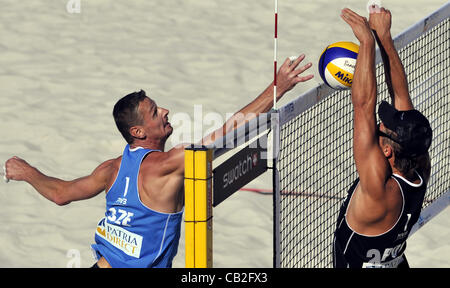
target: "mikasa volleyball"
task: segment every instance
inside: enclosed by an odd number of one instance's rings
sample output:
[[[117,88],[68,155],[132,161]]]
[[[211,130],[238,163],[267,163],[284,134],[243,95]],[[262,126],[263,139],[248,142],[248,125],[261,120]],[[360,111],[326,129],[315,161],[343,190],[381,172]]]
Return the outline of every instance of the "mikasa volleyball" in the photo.
[[[359,49],[358,45],[352,42],[336,42],[336,43],[329,45],[322,53],[319,60],[319,73],[324,82],[329,86],[334,89],[342,90],[351,88],[354,70]]]

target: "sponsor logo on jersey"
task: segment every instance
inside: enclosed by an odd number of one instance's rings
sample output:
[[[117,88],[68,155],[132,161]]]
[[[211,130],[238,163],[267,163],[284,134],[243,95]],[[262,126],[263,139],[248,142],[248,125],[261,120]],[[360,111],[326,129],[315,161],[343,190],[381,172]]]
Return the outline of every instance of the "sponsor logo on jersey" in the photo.
[[[104,217],[98,224],[96,231],[96,235],[102,238],[112,245],[126,254],[139,259],[141,250],[143,238],[142,236],[128,231],[118,226],[108,223]]]

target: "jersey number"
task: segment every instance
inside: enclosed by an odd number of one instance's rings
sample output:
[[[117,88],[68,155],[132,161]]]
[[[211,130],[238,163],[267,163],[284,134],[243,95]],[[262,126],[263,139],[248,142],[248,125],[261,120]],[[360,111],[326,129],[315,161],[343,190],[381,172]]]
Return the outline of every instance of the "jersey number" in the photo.
[[[107,217],[109,219],[108,220],[118,225],[127,226],[131,226],[128,224],[131,220],[131,217],[134,216],[134,213],[125,211],[126,210],[120,209],[116,210],[115,208],[110,208],[109,210],[111,213],[112,214]]]
[[[398,256],[398,252],[402,249],[405,243],[405,242],[400,243],[400,244],[393,248],[387,248],[385,249],[382,257],[381,258],[381,253],[379,250],[375,249],[371,249],[367,252],[366,257],[372,257],[369,263],[376,264],[378,264],[385,260],[388,256],[392,256],[394,258]],[[404,227],[404,232],[408,231],[407,230],[408,225],[411,218],[411,214],[407,213],[407,219],[406,223]]]

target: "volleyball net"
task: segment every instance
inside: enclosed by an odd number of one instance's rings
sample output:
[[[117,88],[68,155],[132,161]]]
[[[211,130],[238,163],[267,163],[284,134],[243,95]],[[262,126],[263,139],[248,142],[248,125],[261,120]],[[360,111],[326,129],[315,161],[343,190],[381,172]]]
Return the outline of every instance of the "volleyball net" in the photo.
[[[274,267],[332,267],[332,243],[336,218],[341,204],[352,182],[358,177],[354,163],[352,151],[353,120],[350,90],[340,91],[332,90],[323,85],[306,93],[280,109],[280,147],[277,164],[279,183],[274,183],[276,194],[274,218],[275,224]],[[450,96],[448,91],[450,74],[450,3],[396,37],[394,41],[407,75],[411,97],[416,108],[429,119],[433,132],[433,140],[429,152],[432,164],[432,172],[424,202],[421,218],[414,231],[443,209],[448,206],[450,197]],[[378,101],[390,99],[384,76],[384,69],[379,51],[377,51],[376,70]]]

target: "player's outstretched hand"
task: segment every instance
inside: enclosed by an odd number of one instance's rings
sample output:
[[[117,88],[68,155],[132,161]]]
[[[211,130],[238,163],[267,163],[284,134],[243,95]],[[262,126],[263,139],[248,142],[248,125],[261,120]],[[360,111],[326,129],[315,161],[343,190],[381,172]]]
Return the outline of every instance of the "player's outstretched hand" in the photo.
[[[341,13],[341,17],[351,28],[354,34],[361,44],[366,42],[371,43],[375,42],[372,33],[368,22],[366,17],[362,17],[355,12],[348,8],[344,8]]]
[[[312,63],[308,63],[305,65],[298,68],[297,67],[305,58],[305,54],[299,55],[299,57],[292,61],[290,58],[286,58],[286,59],[280,68],[277,74],[277,97],[278,99],[284,94],[290,90],[298,84],[298,83],[307,81],[313,78],[312,74],[304,76],[299,76],[304,72],[309,69],[312,65]]]
[[[383,38],[389,36],[390,36],[391,23],[391,19],[392,17],[391,12],[387,9],[386,9],[382,7],[381,8],[377,10],[380,12],[375,12],[375,10],[369,14],[369,25],[372,30],[374,30],[379,38]]]

